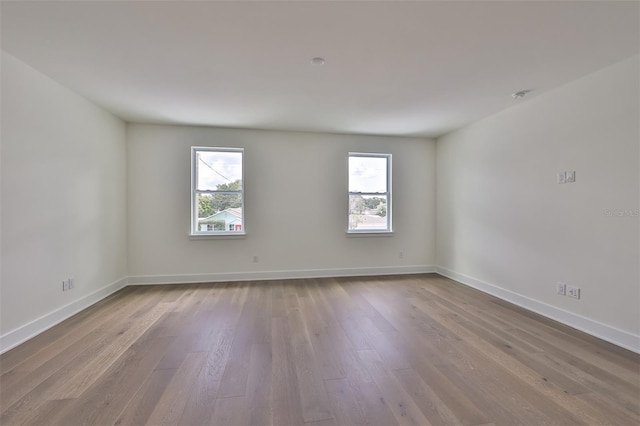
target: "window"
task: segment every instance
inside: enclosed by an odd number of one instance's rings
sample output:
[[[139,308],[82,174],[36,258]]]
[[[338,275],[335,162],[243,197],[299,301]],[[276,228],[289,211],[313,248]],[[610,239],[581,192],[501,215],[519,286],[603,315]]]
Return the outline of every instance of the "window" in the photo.
[[[217,235],[242,234],[245,228],[243,216],[244,204],[243,169],[243,149],[227,148],[192,147],[192,158],[191,235]]]
[[[348,172],[349,209],[348,214],[348,232],[352,233],[363,232],[392,232],[391,209],[391,154],[349,153]]]

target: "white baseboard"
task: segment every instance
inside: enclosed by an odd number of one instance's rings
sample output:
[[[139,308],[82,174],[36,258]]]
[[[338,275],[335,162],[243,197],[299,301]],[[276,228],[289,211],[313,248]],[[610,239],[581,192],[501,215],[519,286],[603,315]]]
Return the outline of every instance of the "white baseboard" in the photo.
[[[440,266],[436,266],[436,272],[441,275],[509,302],[574,328],[634,352],[640,353],[640,336],[631,333],[547,304],[510,291],[489,283],[456,272]]]
[[[128,280],[129,285],[174,284],[203,283],[210,282],[240,281],[294,279],[332,277],[364,276],[385,275],[431,273],[435,272],[435,267],[430,265],[413,265],[409,266],[379,267],[353,268],[329,269],[297,270],[267,271],[199,274],[165,275],[148,275],[130,276]]]
[[[1,336],[0,337],[0,354],[5,352],[34,337],[70,317],[96,303],[114,293],[127,285],[127,278],[125,277],[107,285],[79,299],[53,311],[40,317]]]

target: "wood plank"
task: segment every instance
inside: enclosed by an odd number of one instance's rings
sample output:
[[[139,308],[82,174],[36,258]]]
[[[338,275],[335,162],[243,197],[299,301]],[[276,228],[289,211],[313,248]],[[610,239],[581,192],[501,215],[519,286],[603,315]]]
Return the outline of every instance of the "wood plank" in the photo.
[[[270,423],[272,418],[272,396],[271,392],[272,374],[272,354],[270,344],[261,343],[252,345],[246,396],[246,400],[247,424],[259,426],[265,425]]]
[[[63,425],[65,424],[54,420],[59,413],[67,411],[71,405],[75,402],[73,399],[66,399],[64,400],[49,400],[39,406],[38,410],[28,412],[19,421],[15,418],[8,422],[4,422],[0,423],[5,426],[16,425]]]
[[[65,410],[60,410],[49,419],[59,424],[112,424],[116,422],[121,414],[153,371],[153,367],[158,363],[163,353],[175,337],[160,337],[149,341],[142,339],[131,347],[118,362],[114,363],[108,371],[97,379],[91,387],[78,398]]]
[[[640,425],[640,416],[636,413],[617,403],[606,396],[598,393],[591,392],[589,393],[581,394],[576,397],[597,412],[602,414],[603,420],[606,418],[606,422],[610,424],[627,425]],[[639,400],[640,402],[640,395],[638,395]]]
[[[508,304],[498,299],[491,301],[492,305],[497,306],[509,313],[518,312],[511,320],[514,325],[523,330],[538,337],[542,340],[558,347],[570,348],[570,352],[585,363],[598,366],[635,386],[639,386],[639,382],[633,378],[638,369],[637,353],[636,357],[629,351],[547,318],[514,305]]]
[[[292,310],[288,315],[291,338],[291,344],[293,355],[293,362],[296,368],[296,374],[298,381],[303,417],[305,422],[309,422],[333,418],[321,373],[313,349],[305,324],[305,320],[300,310]]]
[[[277,425],[296,425],[304,422],[298,382],[294,360],[294,355],[290,343],[291,338],[287,319],[283,317],[277,317],[272,319],[272,408],[272,424]]]
[[[111,310],[106,310],[97,306],[96,311],[97,317],[95,321],[87,321],[77,322],[78,316],[75,316],[44,333],[35,339],[43,344],[43,348],[36,348],[33,354],[26,354],[22,351],[23,345],[16,348],[3,355],[9,356],[15,352],[24,355],[24,360],[29,362],[19,364],[4,374],[1,378],[4,385],[8,387],[12,386],[12,376],[18,377],[22,376],[15,373],[32,373],[37,370],[42,370],[51,374],[56,371],[55,367],[60,365],[60,361],[51,366],[51,359],[56,358],[68,358],[69,347],[74,347],[74,351],[79,351],[79,348],[85,348],[104,339],[104,335],[123,327],[123,323],[114,320],[124,318],[129,323],[133,323],[128,319],[133,311],[147,312],[156,302],[157,298],[146,294],[134,293],[123,301],[118,300],[118,305]],[[63,333],[68,322],[69,326],[74,328],[79,333]],[[50,330],[55,340],[43,337],[48,335]],[[28,341],[25,347],[29,347],[32,341]],[[85,316],[78,314],[80,319]],[[43,339],[37,339],[42,335]]]
[[[368,425],[394,426],[400,424],[396,420],[394,414],[389,406],[390,401],[386,400],[381,392],[374,382],[367,383],[349,378],[348,380],[353,389],[357,389],[355,395],[365,414],[365,424]]]
[[[357,393],[359,389],[354,390],[351,386],[351,382],[346,379],[331,379],[325,381],[325,387],[328,393],[330,402],[332,406],[336,423],[343,425],[360,425],[367,424],[366,415],[358,401]]]
[[[31,371],[44,363],[79,340],[91,335],[94,331],[99,330],[102,326],[127,308],[137,300],[134,291],[123,289],[106,299],[92,306],[92,310],[84,310],[66,320],[63,324],[59,324],[13,349],[0,356],[0,370],[2,374],[2,380],[6,379],[6,373],[13,371]],[[93,313],[93,308],[98,315],[95,321],[85,321],[85,319]],[[67,333],[67,327],[73,327],[77,332],[71,334]],[[116,309],[109,305],[109,300],[117,301]],[[20,365],[28,361],[27,367],[20,369]]]
[[[246,425],[246,400],[244,396],[238,397],[220,398],[216,400],[212,418],[209,424],[214,425]]]
[[[348,351],[352,349],[347,340],[347,346],[343,346],[344,342],[340,346],[338,343],[336,328],[314,321],[308,323],[308,332],[321,373],[323,380],[332,379],[345,378],[347,374],[343,362],[343,351]]]
[[[203,365],[193,385],[189,396],[179,421],[179,425],[192,425],[197,426],[207,424],[212,416],[221,380],[221,369],[215,351],[208,353]]]
[[[123,309],[132,304],[138,291],[130,286],[115,293],[99,302],[67,319],[62,323],[55,326],[20,345],[0,355],[0,374],[3,375],[23,363],[28,361],[29,371],[42,364],[34,362],[32,357],[43,353],[45,360],[52,357],[51,345],[58,345],[62,349],[85,336],[108,320],[114,310],[114,305]],[[60,346],[60,340],[68,335],[66,344]],[[71,326],[78,332],[69,335],[68,330]],[[93,316],[94,321],[86,321],[86,319]]]
[[[387,367],[392,370],[411,368],[409,359],[404,350],[405,349],[400,342],[399,333],[395,331],[387,332],[383,332],[379,331],[370,318],[367,317],[355,318],[360,328],[366,336],[372,347],[381,357]]]
[[[453,425],[462,424],[453,411],[443,402],[435,391],[429,387],[415,370],[411,369],[399,370],[394,372],[395,376],[403,387],[412,398],[425,416],[429,419],[430,423],[437,425]]]
[[[108,345],[88,363],[69,378],[62,385],[55,393],[55,399],[77,398],[93,384],[98,377],[108,370],[108,369],[142,334],[154,324],[167,309],[167,305],[163,304],[154,308],[150,312],[139,318],[137,322],[130,328],[122,333],[119,338],[115,339],[112,343]]]
[[[178,369],[163,369],[153,371],[148,380],[144,382],[135,396],[124,410],[116,421],[114,425],[129,425],[133,426],[147,424],[148,420],[166,389]]]
[[[603,418],[591,408],[586,406],[579,400],[571,397],[561,389],[549,382],[525,365],[499,351],[483,340],[454,321],[447,310],[440,307],[431,299],[427,301],[422,301],[422,303],[430,304],[432,315],[437,318],[463,338],[464,342],[479,350],[479,354],[484,353],[504,370],[508,371],[521,378],[524,388],[535,387],[537,392],[547,396],[549,404],[559,404],[563,407],[568,408],[571,413],[583,422],[588,424],[601,423]],[[455,371],[451,371],[447,377],[451,380],[456,380],[460,385],[464,382],[472,385],[478,383],[476,387],[480,390],[483,383],[476,380],[466,381],[466,376],[462,377]],[[514,415],[505,411],[505,406],[494,406],[495,411],[493,415],[501,415],[509,418]],[[483,395],[482,391],[471,393],[480,399]],[[490,405],[493,400],[485,400],[483,404]]]
[[[483,415],[478,412],[478,407],[482,407],[483,411],[489,412],[491,417],[496,418],[501,422],[511,423],[518,422],[523,409],[531,411],[531,407],[526,404],[513,404],[514,413],[510,411],[501,400],[511,398],[510,394],[504,392],[491,373],[487,373],[481,380],[464,380],[470,375],[478,375],[483,369],[474,364],[475,358],[471,352],[458,350],[455,345],[462,341],[459,337],[451,333],[431,335],[416,334],[412,331],[414,314],[405,315],[402,307],[407,301],[398,300],[399,307],[397,313],[384,306],[384,298],[379,297],[369,300],[389,318],[392,323],[412,337],[403,343],[409,352],[414,354],[412,361],[420,371],[426,370],[428,375],[433,375],[432,368],[422,362],[426,356],[438,369],[446,374],[447,381],[439,380],[439,386],[446,386],[439,390],[452,406],[456,406],[456,413],[460,412],[459,417],[471,423],[483,422]],[[473,403],[465,403],[460,406],[461,399],[459,393],[462,388],[464,396],[472,399]],[[536,418],[537,412],[530,413],[532,423],[541,421]],[[435,338],[436,346],[430,343]],[[487,397],[492,394],[495,398]],[[458,396],[452,398],[457,392]]]
[[[385,365],[382,359],[377,352],[373,350],[367,351],[359,351],[358,354],[360,358],[373,378],[376,385],[384,397],[388,405],[393,413],[398,424],[405,425],[429,425],[431,424],[414,402],[410,395],[406,392],[400,383],[392,373]]]
[[[260,343],[265,340],[263,335],[256,330],[255,326],[262,317],[258,310],[261,306],[254,292],[252,292],[251,297],[246,300],[243,305],[241,314],[236,327],[230,353],[221,382],[219,392],[219,398],[225,398],[245,395],[249,369],[251,350],[252,343]]]
[[[159,425],[174,425],[178,424],[179,420],[190,397],[193,390],[193,385],[197,380],[198,375],[204,364],[208,353],[202,352],[188,354],[180,368],[178,369],[153,410],[147,422],[148,424]]]
[[[11,378],[7,380],[9,374],[4,376],[2,382],[2,391],[0,395],[0,406],[4,408],[2,415],[5,421],[14,416],[20,416],[22,411],[31,411],[37,409],[38,404],[42,404],[48,399],[55,399],[55,392],[80,370],[95,360],[97,354],[119,337],[128,329],[132,327],[135,321],[128,316],[123,316],[120,320],[104,326],[103,333],[98,333],[90,338],[80,339],[63,351],[54,350],[50,359],[42,364],[38,358],[34,358],[34,370],[16,373],[14,371],[10,372]],[[148,293],[148,302],[141,303],[140,306],[133,307],[132,312],[144,311],[148,312],[156,302],[157,298],[152,293]],[[32,365],[28,363],[20,367],[26,370]]]
[[[283,286],[282,281],[278,281],[272,284],[272,289],[273,293],[272,298],[272,309],[271,314],[272,318],[281,317],[286,317],[286,306],[284,298],[284,290]]]

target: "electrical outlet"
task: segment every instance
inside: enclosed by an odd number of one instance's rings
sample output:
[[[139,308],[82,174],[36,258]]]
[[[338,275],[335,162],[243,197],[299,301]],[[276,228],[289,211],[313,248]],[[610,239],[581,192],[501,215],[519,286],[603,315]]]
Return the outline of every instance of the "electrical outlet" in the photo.
[[[74,278],[67,278],[62,281],[62,291],[65,292],[70,290],[74,288],[75,287]]]
[[[561,282],[557,282],[556,285],[556,291],[558,295],[566,295],[566,284]]]
[[[557,177],[557,183],[560,184],[564,184],[566,181],[566,172],[562,171],[564,172],[558,172]]]
[[[399,258],[402,259],[404,258],[404,253],[405,252],[401,251],[399,253]]]
[[[254,255],[252,261],[254,263],[258,263],[259,261],[259,260],[258,256]]]
[[[75,282],[74,278],[69,278],[68,281],[68,289],[70,290],[75,288]]]
[[[576,172],[574,171],[569,171],[565,172],[565,182],[568,183],[574,183],[576,178]]]
[[[571,286],[567,286],[567,296],[578,299],[580,299],[580,288],[578,287]]]

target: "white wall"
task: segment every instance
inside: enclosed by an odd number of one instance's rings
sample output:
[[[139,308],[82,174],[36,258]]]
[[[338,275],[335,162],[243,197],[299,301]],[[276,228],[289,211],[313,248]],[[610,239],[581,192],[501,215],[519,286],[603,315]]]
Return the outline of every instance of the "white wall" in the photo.
[[[386,137],[353,136],[306,133],[129,124],[127,134],[128,143],[129,271],[132,283],[190,281],[225,279],[262,278],[423,271],[429,269],[435,261],[435,144],[434,140]],[[193,240],[189,238],[190,200],[190,149],[191,145],[245,148],[245,211],[247,236],[242,239]],[[347,155],[349,151],[393,153],[393,206],[394,235],[387,237],[347,237]],[[254,255],[259,257],[259,263],[251,262]],[[399,258],[399,251],[404,251],[404,258]]]
[[[1,90],[1,198],[2,206],[1,229],[1,310],[0,323],[1,347],[5,349],[49,326],[124,284],[126,275],[126,124],[11,56],[3,52]],[[62,293],[62,279],[75,277],[75,289]]]
[[[626,346],[639,350],[640,318],[639,231],[639,99],[639,68],[636,56],[440,138],[437,143],[438,184],[437,191],[437,262],[443,273]],[[555,284],[559,281],[582,288],[582,300],[555,295]],[[575,169],[577,181],[572,184],[556,184],[556,173]],[[617,210],[623,217],[606,215],[608,210]]]

